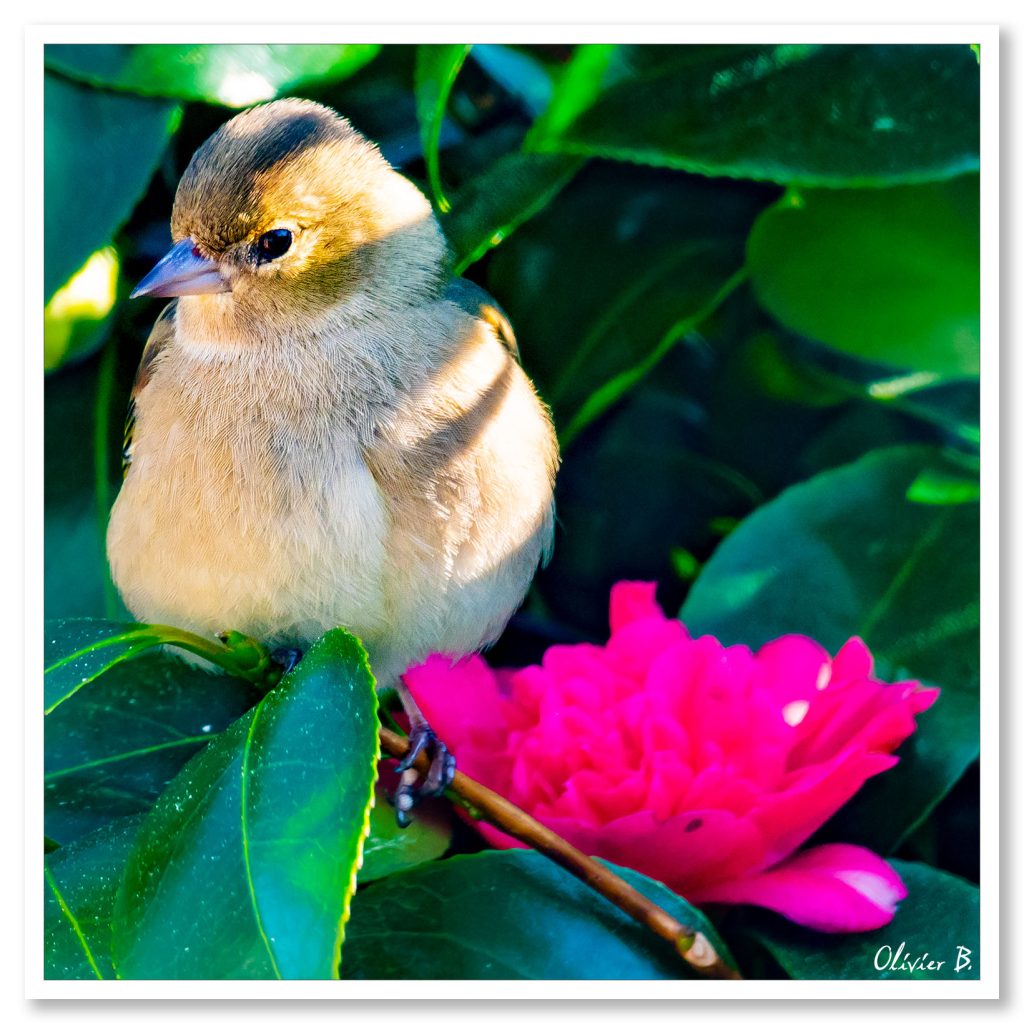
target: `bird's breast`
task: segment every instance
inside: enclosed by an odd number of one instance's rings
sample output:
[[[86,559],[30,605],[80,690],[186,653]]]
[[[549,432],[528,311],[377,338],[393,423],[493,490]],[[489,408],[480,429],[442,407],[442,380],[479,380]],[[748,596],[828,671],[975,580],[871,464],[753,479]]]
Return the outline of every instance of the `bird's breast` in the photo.
[[[323,381],[302,392],[291,382],[242,375],[202,381],[165,365],[139,398],[132,466],[112,513],[108,542],[112,572],[130,610],[141,619],[179,624],[206,632],[231,627],[276,640],[309,641],[331,625],[346,625],[367,636],[387,628],[382,580],[389,524],[384,500],[362,456],[357,427]]]

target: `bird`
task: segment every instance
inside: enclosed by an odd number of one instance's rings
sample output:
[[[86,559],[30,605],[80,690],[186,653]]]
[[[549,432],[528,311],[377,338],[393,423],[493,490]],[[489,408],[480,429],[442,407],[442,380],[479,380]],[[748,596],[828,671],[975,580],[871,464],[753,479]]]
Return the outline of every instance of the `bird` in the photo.
[[[554,487],[560,456],[551,414],[523,369],[509,319],[482,287],[457,275],[440,223],[423,191],[389,164],[374,144],[334,110],[310,100],[287,98],[251,107],[221,125],[194,153],[178,184],[171,214],[172,246],[130,296],[168,298],[144,347],[129,403],[123,454],[124,478],[108,519],[107,554],[113,580],[129,612],[139,621],[168,624],[207,635],[234,629],[264,642],[288,668],[324,631],[343,626],[363,640],[378,686],[396,688],[409,718],[410,753],[399,763],[395,807],[401,825],[419,798],[443,791],[454,775],[455,760],[417,706],[401,674],[435,651],[459,658],[492,644],[524,599],[532,578],[551,553],[554,533]],[[412,763],[425,749],[431,766],[422,778]]]

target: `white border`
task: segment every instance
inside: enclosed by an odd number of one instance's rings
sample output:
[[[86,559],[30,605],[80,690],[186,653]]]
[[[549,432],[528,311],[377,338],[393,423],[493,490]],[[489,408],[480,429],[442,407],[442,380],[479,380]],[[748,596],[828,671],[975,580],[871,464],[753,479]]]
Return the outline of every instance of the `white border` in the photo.
[[[25,995],[31,999],[324,999],[499,998],[664,1000],[668,998],[957,1000],[999,997],[999,778],[999,615],[998,513],[999,503],[999,287],[999,30],[994,25],[867,26],[861,25],[459,25],[184,26],[72,25],[27,28],[25,38],[26,139],[25,390],[28,451],[25,466],[25,655],[26,677]],[[560,42],[981,43],[982,223],[982,316],[983,362],[981,418],[983,515],[981,585],[985,606],[982,618],[983,740],[982,786],[981,939],[985,978],[978,981],[839,981],[451,982],[363,982],[47,981],[43,979],[43,892],[38,876],[42,832],[42,717],[38,714],[35,683],[42,675],[42,410],[42,284],[43,162],[42,45],[59,42],[269,42]]]

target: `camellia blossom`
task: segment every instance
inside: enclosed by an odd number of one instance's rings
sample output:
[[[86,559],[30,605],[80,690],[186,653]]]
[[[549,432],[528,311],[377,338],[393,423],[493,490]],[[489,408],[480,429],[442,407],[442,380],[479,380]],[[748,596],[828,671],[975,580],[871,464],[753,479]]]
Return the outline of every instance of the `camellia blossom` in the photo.
[[[897,873],[871,850],[843,843],[797,849],[872,777],[898,763],[893,751],[915,730],[915,716],[932,705],[940,692],[913,681],[885,684],[872,677],[873,659],[861,639],[851,638],[833,658],[809,636],[785,635],[754,652],[743,646],[724,646],[712,636],[691,637],[681,622],[667,618],[656,602],[653,583],[621,582],[611,589],[609,643],[550,647],[540,664],[517,670],[493,669],[478,655],[455,663],[436,653],[404,677],[426,717],[456,755],[462,771],[505,796],[582,850],[660,880],[693,903],[748,903],[772,909],[801,924],[824,931],[852,933],[888,924],[906,891]],[[497,847],[522,846],[486,823],[472,823]]]

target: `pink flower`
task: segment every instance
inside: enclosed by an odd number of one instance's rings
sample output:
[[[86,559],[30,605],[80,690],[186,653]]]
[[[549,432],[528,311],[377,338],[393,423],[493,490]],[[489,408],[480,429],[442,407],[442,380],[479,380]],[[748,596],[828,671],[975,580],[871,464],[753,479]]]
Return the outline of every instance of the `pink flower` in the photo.
[[[523,808],[583,851],[658,878],[693,903],[746,903],[770,908],[797,922],[823,931],[848,932],[876,928],[888,922],[906,891],[897,874],[876,854],[855,845],[831,844],[794,852],[871,777],[898,763],[892,752],[915,730],[915,715],[929,708],[940,692],[913,681],[885,684],[872,677],[873,659],[862,640],[851,638],[833,658],[808,636],[781,636],[754,653],[744,646],[725,647],[712,636],[692,638],[680,622],[666,618],[656,601],[654,584],[623,582],[612,588],[608,645],[553,646],[540,664],[517,670],[494,670],[476,655],[455,664],[436,654],[404,677],[427,718],[456,755],[462,770]],[[484,823],[473,823],[494,846],[521,845]]]

